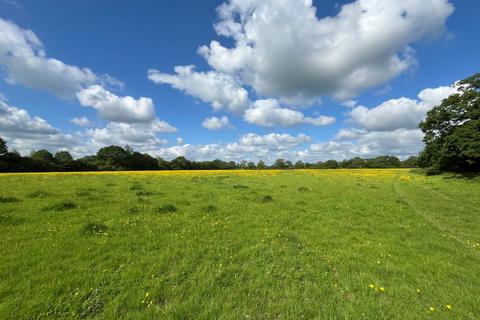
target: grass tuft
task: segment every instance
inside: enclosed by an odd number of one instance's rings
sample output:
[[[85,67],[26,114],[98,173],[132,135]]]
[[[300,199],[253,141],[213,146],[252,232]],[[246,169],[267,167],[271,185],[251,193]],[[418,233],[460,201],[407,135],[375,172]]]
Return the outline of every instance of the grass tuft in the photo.
[[[302,192],[306,192],[310,190],[309,189],[305,187],[300,187],[299,186],[298,191]]]
[[[233,188],[236,189],[248,189],[249,187],[244,185],[238,184],[236,185],[234,185]]]
[[[23,218],[19,218],[6,215],[0,215],[0,225],[3,226],[15,226],[24,223],[24,219]]]
[[[156,211],[159,213],[165,214],[169,213],[173,213],[178,211],[178,208],[175,206],[171,204],[168,204],[158,208],[157,209]]]
[[[103,235],[107,233],[108,227],[104,224],[95,222],[91,222],[91,223],[86,224],[83,229],[83,233],[91,235]]]
[[[273,202],[273,197],[270,195],[265,195],[261,197],[261,202],[266,203]]]
[[[155,193],[152,192],[144,191],[138,191],[137,190],[136,195],[140,197],[141,196],[151,196]]]
[[[213,205],[209,205],[202,208],[203,213],[204,212],[207,213],[212,213],[217,211],[218,210],[216,206]]]
[[[28,198],[33,198],[31,199],[38,198],[46,198],[50,196],[51,194],[48,192],[44,190],[37,190],[32,192],[31,192],[28,194],[27,195]]]
[[[77,206],[74,202],[70,201],[64,201],[45,208],[44,210],[47,210],[59,212],[70,210],[77,208]]]
[[[8,197],[8,196],[6,197],[0,196],[0,203],[16,203],[21,201],[20,199],[13,197]]]

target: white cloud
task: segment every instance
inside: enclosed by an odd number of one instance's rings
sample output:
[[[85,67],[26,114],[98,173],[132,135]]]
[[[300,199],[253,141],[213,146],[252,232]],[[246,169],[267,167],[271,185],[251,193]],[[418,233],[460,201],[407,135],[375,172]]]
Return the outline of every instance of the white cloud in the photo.
[[[174,132],[177,130],[166,122],[156,119],[149,123],[137,123],[133,124],[123,123],[110,123],[104,128],[89,129],[85,131],[85,136],[90,139],[88,143],[95,148],[98,148],[109,145],[129,145],[135,149],[144,152],[154,152],[161,146],[168,142],[164,139],[158,138],[156,134],[164,132]]]
[[[453,5],[447,0],[430,0],[426,1],[408,0],[403,1],[391,0],[359,0],[342,6],[340,12],[335,16],[318,19],[311,0],[300,1],[296,0],[229,0],[218,8],[219,22],[214,26],[217,34],[232,38],[235,43],[232,48],[228,48],[215,41],[200,48],[199,52],[216,71],[231,74],[240,78],[244,84],[252,86],[258,94],[268,97],[293,97],[301,95],[308,97],[331,95],[343,100],[355,96],[358,92],[384,83],[397,76],[415,64],[412,49],[408,46],[426,37],[436,36],[444,30],[446,20],[454,11]]]
[[[228,117],[224,116],[220,118],[216,117],[214,117],[208,118],[203,121],[202,124],[203,127],[209,130],[219,130],[231,126]]]
[[[426,117],[427,112],[435,106],[441,103],[441,101],[457,91],[454,87],[446,87],[442,87],[425,89],[418,94],[419,100],[411,99],[403,97],[402,98],[389,100],[373,108],[369,109],[363,106],[357,106],[348,114],[355,124],[366,130],[375,131],[389,131],[402,128],[407,129],[416,129],[421,121]]]
[[[183,145],[184,143],[184,139],[180,137],[177,137],[176,140],[177,145]]]
[[[294,149],[310,141],[310,137],[303,134],[295,136],[284,134],[273,133],[266,135],[260,135],[249,133],[241,137],[237,142],[217,144],[195,145],[187,144],[160,148],[154,153],[163,158],[170,159],[181,156],[194,160],[206,160],[221,159],[227,161],[232,161],[248,160],[255,161],[264,160],[272,163],[275,159],[287,156],[296,156]]]
[[[264,127],[281,126],[291,127],[303,124],[309,124],[317,126],[324,126],[332,124],[335,122],[335,118],[331,117],[321,116],[315,118],[305,117],[303,113],[299,111],[281,107],[277,100],[271,99],[256,100],[251,107],[247,109],[244,115],[244,120],[249,123]]]
[[[97,76],[88,68],[81,68],[66,64],[59,60],[51,58],[47,58],[43,45],[34,32],[31,30],[22,29],[12,22],[4,20],[0,18],[0,64],[4,65],[7,76],[7,81],[12,84],[22,84],[30,88],[46,90],[59,97],[69,99],[75,97],[75,93],[87,86],[94,84],[97,80]]]
[[[92,123],[91,122],[87,117],[75,117],[77,118],[72,118],[70,121],[75,124],[79,126],[88,126]]]
[[[309,142],[312,139],[304,134],[300,134],[297,136],[292,136],[288,134],[284,134],[272,133],[265,135],[261,136],[253,133],[249,133],[241,137],[239,141],[240,144],[246,146],[265,147],[269,150],[284,150],[292,148],[297,146],[301,144]]]
[[[28,153],[31,151],[46,148],[53,151],[75,146],[78,142],[75,136],[61,133],[45,120],[39,117],[32,117],[26,110],[11,106],[3,102],[0,102],[0,136],[6,139],[10,149],[14,149],[24,154]]]
[[[135,123],[149,122],[155,119],[155,112],[153,102],[151,98],[141,97],[138,99],[128,96],[120,97],[112,93],[98,85],[94,85],[77,93],[77,97],[81,105],[95,108],[103,119],[114,122]]]
[[[149,70],[148,74],[148,78],[156,84],[168,84],[175,88],[212,105],[216,112],[224,108],[236,114],[240,114],[248,107],[248,92],[238,84],[235,78],[229,75],[212,71],[206,72],[196,72],[193,65],[175,67],[175,75],[162,73],[157,70]]]

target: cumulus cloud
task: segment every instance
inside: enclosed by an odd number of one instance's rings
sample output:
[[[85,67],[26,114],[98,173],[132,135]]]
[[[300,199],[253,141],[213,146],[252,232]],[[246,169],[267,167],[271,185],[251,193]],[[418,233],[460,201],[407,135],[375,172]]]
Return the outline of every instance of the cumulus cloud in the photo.
[[[442,86],[437,88],[429,88],[422,91],[418,94],[419,100],[402,97],[403,98],[389,100],[373,108],[369,109],[364,106],[357,106],[348,114],[354,123],[364,129],[372,131],[389,131],[402,128],[407,129],[416,129],[421,121],[426,117],[427,112],[435,106],[441,103],[441,101],[457,91],[455,87]]]
[[[33,31],[28,29],[23,29],[12,22],[4,20],[0,18],[0,64],[5,67],[8,82],[12,84],[21,84],[30,88],[46,90],[59,97],[69,99],[75,97],[75,93],[87,86],[94,84],[97,80],[97,76],[88,68],[80,68],[76,66],[69,65],[59,60],[52,58],[48,58],[42,43]]]
[[[76,136],[61,133],[49,123],[45,120],[39,117],[32,117],[26,110],[8,105],[4,102],[0,102],[0,136],[6,139],[10,148],[25,154],[32,150],[46,148],[54,151],[74,146],[78,144]]]
[[[304,143],[311,141],[311,138],[304,134],[300,134],[296,136],[292,136],[288,134],[284,134],[272,133],[265,135],[261,136],[253,133],[249,133],[241,137],[239,141],[240,144],[246,146],[265,147],[269,150],[284,150],[292,148]]]
[[[77,97],[81,105],[95,108],[98,112],[100,117],[106,120],[116,122],[132,123],[151,122],[155,117],[154,105],[151,98],[141,97],[138,99],[128,96],[120,97],[112,93],[98,85],[94,85],[77,93]]]
[[[228,48],[216,41],[200,48],[199,52],[216,71],[238,76],[246,84],[252,86],[259,95],[271,97],[314,96],[331,95],[343,100],[355,96],[358,92],[384,83],[408,69],[415,63],[414,54],[409,45],[427,37],[435,36],[444,30],[446,19],[454,12],[454,6],[447,0],[407,1],[385,0],[359,0],[342,6],[339,13],[332,17],[318,18],[311,0],[300,1],[296,0],[279,1],[275,0],[229,0],[217,8],[219,19],[214,28],[218,34],[234,39],[234,47]]]
[[[208,118],[203,121],[202,124],[203,127],[209,130],[218,130],[229,127],[231,126],[228,117],[224,116],[220,118],[216,117],[214,117]]]
[[[423,148],[423,134],[418,127],[419,123],[426,117],[427,112],[437,105],[450,95],[458,92],[458,87],[454,86],[443,86],[436,88],[423,89],[418,95],[418,99],[412,99],[404,97],[386,101],[377,106],[370,109],[364,106],[356,106],[347,113],[347,119],[354,127],[340,129],[335,136],[334,140],[310,145],[309,149],[301,152],[300,156],[305,159],[319,158],[325,160],[330,158],[340,160],[357,156],[364,157],[372,157],[382,155],[391,155],[403,158],[418,154]]]
[[[303,124],[309,124],[317,126],[325,126],[333,124],[335,121],[334,117],[320,116],[315,118],[309,117],[305,117],[303,113],[299,111],[281,107],[277,100],[273,99],[263,99],[255,101],[251,107],[247,109],[244,115],[244,120],[249,123],[265,127],[282,126],[291,127]]]
[[[72,118],[70,121],[75,124],[79,126],[88,126],[92,123],[91,122],[87,117],[75,117],[77,118]]]
[[[156,119],[149,123],[137,123],[133,124],[123,123],[109,123],[106,127],[102,128],[89,129],[85,131],[85,136],[89,138],[89,144],[97,148],[109,145],[129,145],[138,150],[145,152],[155,152],[158,147],[167,143],[167,140],[163,139],[157,137],[157,133],[170,132],[176,132],[176,129],[167,123],[158,119]]]
[[[175,74],[170,74],[162,73],[157,70],[151,69],[148,73],[148,78],[156,84],[168,84],[175,88],[212,105],[216,112],[224,108],[236,114],[240,114],[248,107],[248,92],[240,86],[235,78],[229,75],[212,71],[206,72],[196,72],[194,66],[190,65],[188,66],[179,66],[175,67]]]
[[[249,133],[244,135],[237,142],[199,145],[188,144],[159,148],[155,154],[167,159],[171,159],[180,156],[184,156],[189,159],[200,160],[211,160],[219,158],[223,160],[232,161],[248,160],[255,161],[264,160],[269,162],[273,162],[277,158],[290,154],[294,155],[294,151],[289,151],[295,149],[306,143],[311,141],[311,138],[303,134],[295,135],[273,133],[265,135],[260,135]]]

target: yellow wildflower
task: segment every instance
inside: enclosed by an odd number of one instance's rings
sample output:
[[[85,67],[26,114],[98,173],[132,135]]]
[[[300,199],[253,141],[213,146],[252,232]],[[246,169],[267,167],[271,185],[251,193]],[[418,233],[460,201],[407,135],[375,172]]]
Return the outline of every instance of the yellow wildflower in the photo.
[[[452,308],[452,306],[448,304],[447,303],[446,308],[449,310],[453,309]]]

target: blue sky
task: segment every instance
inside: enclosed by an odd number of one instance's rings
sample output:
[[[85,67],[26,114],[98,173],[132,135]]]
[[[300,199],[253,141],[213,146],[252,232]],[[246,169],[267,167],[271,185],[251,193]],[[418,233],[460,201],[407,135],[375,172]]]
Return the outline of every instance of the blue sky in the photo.
[[[386,1],[361,0],[355,1],[242,0],[220,1],[52,1],[0,0],[0,91],[3,100],[0,111],[0,135],[8,141],[9,147],[26,154],[33,149],[68,150],[77,157],[94,152],[100,147],[111,144],[130,145],[138,150],[167,158],[183,155],[195,159],[272,160],[278,157],[309,161],[389,154],[404,158],[422,149],[421,135],[416,126],[430,108],[455,91],[452,83],[480,71],[480,39],[476,14],[480,11],[480,3],[466,0]]]

